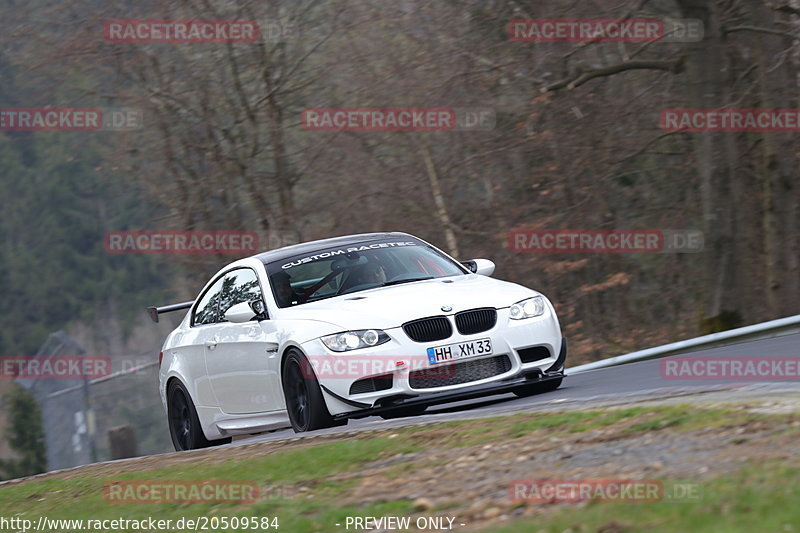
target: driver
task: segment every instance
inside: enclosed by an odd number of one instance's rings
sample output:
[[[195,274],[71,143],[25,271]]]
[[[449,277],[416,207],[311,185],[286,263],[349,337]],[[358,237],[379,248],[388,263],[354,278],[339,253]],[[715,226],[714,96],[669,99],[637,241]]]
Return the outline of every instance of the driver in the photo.
[[[379,263],[372,262],[365,264],[359,265],[352,268],[347,278],[344,282],[340,293],[348,292],[354,288],[365,289],[367,285],[370,288],[383,285],[387,280],[387,276],[383,266]]]
[[[350,285],[370,284],[371,285],[383,285],[387,280],[387,275],[383,265],[379,262],[373,262],[357,267],[359,269],[354,273],[354,277],[357,282]]]
[[[270,277],[277,303],[278,303],[279,307],[285,307],[295,303],[299,300],[299,296],[292,287],[290,281],[290,276],[285,272],[280,271],[274,274]]]
[[[368,265],[366,269],[365,277],[367,283],[373,283],[381,285],[386,282],[387,276],[384,267],[380,264],[376,264],[374,265]]]

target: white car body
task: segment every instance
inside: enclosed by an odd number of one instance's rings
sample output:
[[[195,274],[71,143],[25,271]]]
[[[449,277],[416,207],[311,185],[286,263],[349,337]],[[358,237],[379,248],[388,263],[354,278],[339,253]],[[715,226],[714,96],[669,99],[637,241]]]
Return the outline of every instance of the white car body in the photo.
[[[167,337],[163,345],[158,387],[166,410],[168,382],[179,379],[190,396],[205,437],[210,440],[290,426],[282,382],[282,361],[289,348],[299,349],[313,365],[329,414],[338,419],[373,414],[387,400],[437,400],[437,393],[465,393],[485,385],[509,383],[509,379],[540,375],[562,372],[566,349],[552,304],[538,292],[519,285],[475,273],[434,247],[463,271],[456,275],[368,289],[288,307],[278,306],[265,263],[315,250],[360,243],[406,241],[429,246],[426,242],[400,232],[349,236],[288,247],[232,262],[217,272],[198,294],[202,295],[217,281],[233,270],[250,269],[258,279],[268,319],[192,325],[192,317],[202,300],[198,296],[179,326]],[[352,330],[383,330],[390,340],[377,346],[336,353],[322,342],[323,337]],[[492,349],[491,355],[474,355],[457,360],[430,364],[428,348],[489,338]],[[453,327],[451,336],[434,342],[416,342],[409,337],[402,325],[426,317],[445,317]],[[490,329],[472,334],[461,334],[454,318],[457,313],[483,308],[496,309],[496,322]],[[443,372],[442,382],[437,384],[435,374],[423,389],[410,382],[409,373],[434,367],[440,370],[469,361],[477,378],[459,384],[458,366]],[[545,303],[542,315],[513,321],[508,314],[513,304],[540,295]],[[353,383],[376,374],[391,375],[391,388],[352,393]],[[497,373],[481,378],[481,373],[492,372],[477,362],[490,359],[500,366],[500,356],[508,356]],[[540,357],[523,364],[520,349],[537,349]],[[492,273],[492,262],[478,260],[481,267]]]

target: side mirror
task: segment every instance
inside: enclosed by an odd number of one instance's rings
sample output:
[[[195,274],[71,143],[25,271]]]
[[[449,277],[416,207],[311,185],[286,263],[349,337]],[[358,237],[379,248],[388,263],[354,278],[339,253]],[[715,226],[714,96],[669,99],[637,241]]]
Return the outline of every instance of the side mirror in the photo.
[[[485,259],[474,259],[472,260],[465,261],[461,263],[465,266],[473,273],[486,276],[491,276],[495,269],[495,264],[491,260]]]
[[[262,320],[266,318],[264,310],[264,303],[260,300],[255,300],[250,302],[244,302],[234,305],[225,312],[225,319],[232,323],[243,323],[255,320]]]

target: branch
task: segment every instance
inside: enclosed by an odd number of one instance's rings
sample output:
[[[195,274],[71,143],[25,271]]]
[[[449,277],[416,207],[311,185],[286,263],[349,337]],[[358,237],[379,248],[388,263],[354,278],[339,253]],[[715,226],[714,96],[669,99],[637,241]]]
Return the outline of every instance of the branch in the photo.
[[[777,11],[784,12],[800,16],[800,9],[796,8],[787,4],[779,6],[773,6],[773,9]]]
[[[607,77],[622,72],[632,70],[660,70],[670,72],[677,74],[683,72],[684,68],[684,57],[682,56],[673,60],[635,60],[627,61],[612,65],[588,70],[579,71],[570,77],[563,79],[541,89],[542,93],[559,90],[563,88],[572,89],[576,88],[593,79],[600,77]]]
[[[637,157],[647,151],[649,147],[663,139],[669,136],[683,132],[678,131],[674,132],[668,132],[661,134],[646,142],[641,148],[630,154],[615,162],[614,165],[617,166],[629,160]]]
[[[741,26],[737,26],[724,29],[728,33],[740,31],[749,31],[761,33],[777,35],[787,37],[794,39],[800,39],[799,35],[779,30],[774,30],[769,28],[765,28],[753,26],[748,26],[745,25]]]

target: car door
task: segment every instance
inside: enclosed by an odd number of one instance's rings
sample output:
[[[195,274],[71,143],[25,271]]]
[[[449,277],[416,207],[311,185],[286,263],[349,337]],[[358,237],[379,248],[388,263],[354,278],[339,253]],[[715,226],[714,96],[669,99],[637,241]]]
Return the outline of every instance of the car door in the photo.
[[[182,337],[178,345],[172,351],[182,353],[181,359],[187,366],[186,376],[191,376],[193,381],[192,385],[196,395],[194,399],[197,406],[202,407],[218,406],[218,402],[210,384],[205,358],[206,347],[217,334],[216,329],[219,322],[218,304],[222,286],[222,277],[209,286],[199,297],[191,319],[191,327]]]
[[[205,353],[206,365],[212,388],[222,410],[227,413],[239,414],[275,411],[283,408],[283,394],[280,387],[277,333],[275,323],[269,320],[254,320],[244,323],[231,323],[225,320],[224,315],[229,308],[239,303],[263,299],[262,289],[255,271],[249,268],[238,268],[227,273],[222,279],[222,285],[218,304],[220,321],[213,329],[215,334],[206,345]]]

